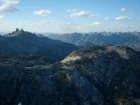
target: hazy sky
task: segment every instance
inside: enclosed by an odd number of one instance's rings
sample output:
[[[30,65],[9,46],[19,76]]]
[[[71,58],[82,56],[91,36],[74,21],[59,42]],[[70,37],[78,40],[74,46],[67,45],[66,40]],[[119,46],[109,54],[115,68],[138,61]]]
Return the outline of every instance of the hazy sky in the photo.
[[[22,28],[27,31],[36,32],[53,32],[61,33],[82,32],[91,32],[110,31],[140,31],[140,0],[0,0],[0,31],[9,32],[15,30],[15,28]]]

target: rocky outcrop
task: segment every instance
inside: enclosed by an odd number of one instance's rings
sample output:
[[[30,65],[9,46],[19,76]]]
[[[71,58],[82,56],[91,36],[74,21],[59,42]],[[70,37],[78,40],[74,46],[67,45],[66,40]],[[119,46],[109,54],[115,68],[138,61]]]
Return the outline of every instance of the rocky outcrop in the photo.
[[[140,59],[140,55],[135,51],[128,47],[122,46],[115,47],[113,46],[96,46],[91,48],[82,49],[72,54],[74,55],[78,55],[82,58],[81,59],[76,61],[70,61],[66,63],[64,63],[63,68],[65,68],[69,70],[68,76],[67,77],[70,81],[74,80],[74,83],[78,89],[77,89],[79,92],[78,96],[81,97],[81,100],[88,105],[93,104],[95,104],[100,105],[98,104],[104,105],[108,104],[109,105],[117,105],[122,104],[127,105],[131,105],[132,103],[137,105],[140,104],[139,96],[137,92],[140,92],[140,87],[139,89],[140,81],[139,83],[140,77],[140,63],[139,65]],[[71,71],[70,69],[69,67],[71,67]],[[86,103],[89,102],[88,104]]]

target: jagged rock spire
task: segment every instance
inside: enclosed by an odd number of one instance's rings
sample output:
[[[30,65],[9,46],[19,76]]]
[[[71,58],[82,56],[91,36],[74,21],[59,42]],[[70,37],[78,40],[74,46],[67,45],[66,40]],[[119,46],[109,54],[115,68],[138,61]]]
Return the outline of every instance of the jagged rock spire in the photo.
[[[21,28],[21,31],[23,31],[23,28]]]
[[[16,32],[20,31],[18,30],[20,29],[16,28]]]
[[[24,32],[23,28],[22,27],[20,31],[23,32]]]

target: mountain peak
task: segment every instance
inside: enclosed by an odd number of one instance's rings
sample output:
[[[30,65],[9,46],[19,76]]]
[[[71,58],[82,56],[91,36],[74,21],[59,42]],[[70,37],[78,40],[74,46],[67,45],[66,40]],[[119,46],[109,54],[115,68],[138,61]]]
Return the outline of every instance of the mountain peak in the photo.
[[[14,30],[12,33],[13,34],[19,32],[24,32],[23,28],[20,29],[20,31],[17,27],[15,32]]]
[[[20,32],[24,32],[23,27],[20,31]]]
[[[22,29],[19,30],[17,27],[16,30],[11,33],[10,33],[4,36],[7,37],[15,37],[24,35],[25,36],[27,34],[29,34],[29,32],[27,32]]]

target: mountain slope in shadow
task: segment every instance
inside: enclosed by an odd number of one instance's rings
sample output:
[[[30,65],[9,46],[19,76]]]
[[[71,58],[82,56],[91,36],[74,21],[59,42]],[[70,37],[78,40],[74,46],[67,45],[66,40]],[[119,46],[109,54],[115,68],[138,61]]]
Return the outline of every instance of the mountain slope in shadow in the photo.
[[[47,56],[54,57],[60,60],[61,59],[62,59],[74,50],[79,48],[77,46],[67,43],[56,40],[53,40],[46,37],[41,37],[35,34],[25,31],[22,28],[21,30],[17,29],[15,30],[17,31],[13,31],[13,32],[6,35],[0,37],[0,53],[2,54],[19,55],[32,55],[30,54],[37,55],[43,55]]]

